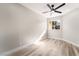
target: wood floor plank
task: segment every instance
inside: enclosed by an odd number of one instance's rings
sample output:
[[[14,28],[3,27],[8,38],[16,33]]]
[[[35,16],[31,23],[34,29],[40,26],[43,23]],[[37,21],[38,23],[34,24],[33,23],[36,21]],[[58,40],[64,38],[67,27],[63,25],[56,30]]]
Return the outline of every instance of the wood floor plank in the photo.
[[[79,47],[77,47],[73,45],[62,40],[50,39],[45,39],[47,40],[42,40],[40,41],[36,44],[29,45],[29,46],[12,54],[10,55],[21,56],[75,56],[79,55]]]

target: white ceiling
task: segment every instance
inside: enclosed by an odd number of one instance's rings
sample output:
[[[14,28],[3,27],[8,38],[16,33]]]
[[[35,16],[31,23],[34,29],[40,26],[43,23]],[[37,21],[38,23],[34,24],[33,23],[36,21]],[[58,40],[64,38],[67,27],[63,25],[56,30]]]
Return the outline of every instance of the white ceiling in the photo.
[[[62,15],[69,12],[70,11],[71,11],[76,8],[79,8],[79,3],[65,3],[67,4],[62,7],[58,9],[58,11],[62,11],[62,14],[57,13],[53,12],[53,13],[50,17],[50,12],[45,14],[41,12],[50,11],[50,10],[46,5],[46,3],[21,3],[22,5],[40,14],[41,15],[42,15],[48,18],[52,17],[56,17],[57,16]],[[55,6],[56,7],[60,5],[61,4],[63,3],[53,3]],[[52,4],[51,2],[50,4]]]

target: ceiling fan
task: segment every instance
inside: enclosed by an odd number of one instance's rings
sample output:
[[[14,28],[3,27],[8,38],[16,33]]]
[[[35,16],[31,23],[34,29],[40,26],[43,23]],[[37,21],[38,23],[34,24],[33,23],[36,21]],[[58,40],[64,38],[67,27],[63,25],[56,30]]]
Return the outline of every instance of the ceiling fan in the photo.
[[[61,13],[63,12],[59,11],[56,10],[65,5],[65,3],[62,3],[62,4],[55,8],[54,9],[54,5],[47,4],[47,6],[50,10],[51,11],[42,12],[45,13],[52,12],[53,11],[57,13]]]

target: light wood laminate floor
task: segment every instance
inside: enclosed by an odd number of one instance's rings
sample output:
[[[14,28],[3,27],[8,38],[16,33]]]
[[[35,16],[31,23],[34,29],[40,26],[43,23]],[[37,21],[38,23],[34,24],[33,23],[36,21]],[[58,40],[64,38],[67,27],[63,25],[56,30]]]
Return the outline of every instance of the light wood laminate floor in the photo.
[[[50,39],[46,39],[44,40],[43,40],[36,42],[35,43],[28,46],[29,47],[23,48],[23,49],[16,52],[10,55],[15,56],[78,56],[79,54],[79,47],[77,47],[73,45],[62,40]]]

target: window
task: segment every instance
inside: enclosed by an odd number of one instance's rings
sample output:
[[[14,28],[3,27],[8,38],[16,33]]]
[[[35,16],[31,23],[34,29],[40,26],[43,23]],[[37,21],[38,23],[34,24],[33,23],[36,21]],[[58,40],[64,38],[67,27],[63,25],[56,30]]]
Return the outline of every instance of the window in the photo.
[[[56,29],[56,30],[60,29],[60,21],[58,20],[52,20],[54,21],[49,20],[48,23],[48,29],[51,30]]]

